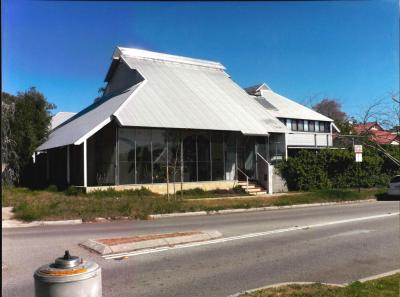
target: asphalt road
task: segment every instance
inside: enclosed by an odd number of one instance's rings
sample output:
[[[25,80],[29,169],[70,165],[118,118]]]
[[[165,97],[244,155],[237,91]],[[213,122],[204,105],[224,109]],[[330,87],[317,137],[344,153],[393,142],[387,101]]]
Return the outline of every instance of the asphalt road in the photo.
[[[225,296],[241,291],[279,282],[296,281],[315,281],[337,283],[347,282],[400,268],[400,227],[398,215],[330,225],[201,246],[130,257],[126,260],[106,260],[81,248],[76,244],[88,238],[102,238],[131,235],[194,230],[218,230],[226,237],[298,226],[311,225],[399,212],[399,202],[367,202],[356,204],[221,215],[171,218],[148,221],[127,221],[66,226],[52,226],[14,229],[3,229],[2,260],[7,267],[2,273],[2,296],[11,297],[33,296],[33,272],[39,266],[53,261],[57,257],[62,255],[65,249],[69,249],[72,253],[98,262],[103,270],[103,296],[155,296]]]

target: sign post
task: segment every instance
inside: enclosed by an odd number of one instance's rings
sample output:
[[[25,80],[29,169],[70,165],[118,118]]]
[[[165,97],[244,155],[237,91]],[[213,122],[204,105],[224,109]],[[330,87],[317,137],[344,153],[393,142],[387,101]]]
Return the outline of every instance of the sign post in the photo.
[[[362,155],[363,149],[362,145],[354,145],[355,159],[356,164],[357,162],[357,170],[359,191],[360,193],[360,164],[358,164],[362,162]]]

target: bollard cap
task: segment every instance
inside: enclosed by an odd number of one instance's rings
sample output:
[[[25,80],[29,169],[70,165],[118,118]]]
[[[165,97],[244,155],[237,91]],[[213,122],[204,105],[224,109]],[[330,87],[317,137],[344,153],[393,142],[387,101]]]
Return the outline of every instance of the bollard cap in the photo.
[[[92,261],[84,261],[76,256],[71,256],[67,249],[63,257],[56,258],[55,262],[43,266],[39,268],[35,271],[34,277],[39,280],[43,282],[63,282],[76,281],[86,279],[94,276],[101,273],[101,269],[98,264]]]
[[[58,257],[55,261],[54,265],[58,268],[70,268],[78,266],[80,264],[80,260],[79,257],[70,255],[69,250],[66,250],[64,256],[62,257]]]

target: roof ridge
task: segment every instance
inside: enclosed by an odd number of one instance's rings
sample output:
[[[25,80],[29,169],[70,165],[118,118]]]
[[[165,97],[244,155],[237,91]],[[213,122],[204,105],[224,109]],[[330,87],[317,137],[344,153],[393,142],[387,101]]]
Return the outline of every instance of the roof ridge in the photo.
[[[150,51],[134,48],[117,47],[113,54],[113,58],[118,58],[123,56],[145,60],[154,60],[170,62],[176,63],[193,65],[198,66],[217,69],[225,70],[226,68],[220,63],[215,61],[199,59],[176,55],[172,55],[158,52]]]

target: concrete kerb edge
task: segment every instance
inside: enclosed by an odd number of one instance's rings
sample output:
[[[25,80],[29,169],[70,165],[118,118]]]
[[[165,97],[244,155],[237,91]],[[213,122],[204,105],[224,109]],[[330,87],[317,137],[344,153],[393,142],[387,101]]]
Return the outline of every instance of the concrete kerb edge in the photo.
[[[281,282],[283,283],[278,283],[253,289],[243,291],[243,292],[232,294],[234,295],[230,295],[227,297],[237,297],[243,294],[248,293],[252,293],[261,290],[270,288],[274,288],[282,286],[293,285],[308,285],[318,283],[325,285],[339,287],[344,287],[352,283],[347,283],[335,284],[331,283],[309,282]],[[362,283],[368,281],[373,280],[392,275],[398,273],[400,273],[400,269],[396,269],[388,272],[379,274],[364,278],[357,280]]]
[[[155,219],[173,217],[195,216],[202,215],[228,214],[231,213],[255,212],[261,211],[276,210],[284,209],[301,208],[335,205],[350,204],[373,202],[377,199],[366,199],[364,200],[345,201],[337,202],[314,203],[312,204],[303,204],[280,206],[271,206],[254,208],[236,209],[230,209],[215,211],[203,211],[180,213],[158,214],[149,215],[149,219]]]
[[[77,219],[75,220],[69,220],[49,221],[41,221],[23,222],[16,220],[6,220],[2,221],[2,229],[13,228],[31,227],[44,226],[68,225],[82,224],[82,219]]]
[[[84,248],[95,252],[103,256],[122,253],[129,252],[146,249],[150,249],[175,245],[193,242],[197,242],[209,240],[217,238],[223,236],[220,232],[212,230],[214,231],[203,231],[199,234],[190,235],[156,239],[121,244],[109,246],[110,245],[103,244],[95,240],[91,239],[86,240],[78,244],[80,246]]]

